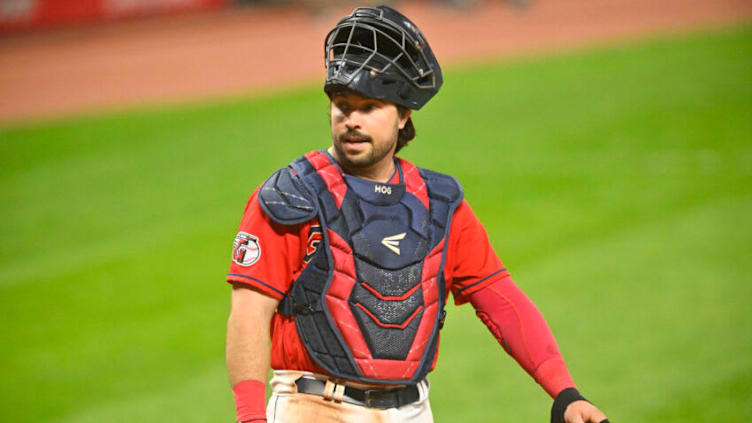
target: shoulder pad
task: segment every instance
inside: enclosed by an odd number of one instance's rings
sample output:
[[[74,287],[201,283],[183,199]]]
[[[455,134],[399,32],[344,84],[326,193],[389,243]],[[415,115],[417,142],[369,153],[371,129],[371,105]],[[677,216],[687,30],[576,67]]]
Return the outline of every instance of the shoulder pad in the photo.
[[[262,185],[258,193],[258,198],[262,208],[271,219],[280,224],[287,225],[293,225],[305,222],[313,218],[317,212],[317,203],[314,196],[309,191],[291,168],[287,167],[278,170]]]
[[[437,198],[452,203],[459,203],[465,194],[462,187],[458,180],[452,176],[433,171],[427,169],[419,168],[419,172],[426,184],[429,197]]]

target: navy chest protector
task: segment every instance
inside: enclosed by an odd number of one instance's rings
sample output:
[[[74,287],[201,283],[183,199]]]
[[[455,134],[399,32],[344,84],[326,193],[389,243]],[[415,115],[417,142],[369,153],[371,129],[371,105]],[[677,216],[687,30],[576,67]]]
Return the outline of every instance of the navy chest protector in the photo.
[[[334,377],[363,382],[387,384],[413,384],[424,378],[434,363],[440,329],[443,323],[446,287],[443,274],[451,218],[463,195],[460,184],[452,177],[416,167],[400,158],[401,184],[381,184],[343,174],[327,153],[315,151],[304,156],[272,175],[258,193],[263,210],[276,222],[287,225],[301,224],[317,216],[322,228],[322,240],[317,251],[293,284],[290,292],[280,304],[279,312],[294,316],[298,332],[312,359]]]

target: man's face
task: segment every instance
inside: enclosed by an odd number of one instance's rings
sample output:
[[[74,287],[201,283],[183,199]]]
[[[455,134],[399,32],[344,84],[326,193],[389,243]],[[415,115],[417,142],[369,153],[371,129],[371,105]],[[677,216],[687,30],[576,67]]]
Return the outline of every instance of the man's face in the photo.
[[[347,91],[333,95],[331,103],[331,128],[334,148],[338,159],[345,168],[370,168],[391,159],[396,146],[399,129],[403,128],[410,114],[401,117],[395,104],[387,101],[364,97],[356,93]]]

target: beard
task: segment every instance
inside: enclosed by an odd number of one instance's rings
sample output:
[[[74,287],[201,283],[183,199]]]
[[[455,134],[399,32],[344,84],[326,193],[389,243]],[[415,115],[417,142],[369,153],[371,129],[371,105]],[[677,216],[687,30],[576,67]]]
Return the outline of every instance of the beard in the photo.
[[[372,138],[356,130],[348,130],[340,134],[333,136],[333,146],[336,152],[341,166],[346,169],[360,169],[369,168],[385,159],[393,150],[397,141],[397,137],[386,143],[374,143]],[[348,151],[347,145],[350,143],[346,139],[358,139],[357,144],[362,144],[366,146],[365,151],[357,152]]]

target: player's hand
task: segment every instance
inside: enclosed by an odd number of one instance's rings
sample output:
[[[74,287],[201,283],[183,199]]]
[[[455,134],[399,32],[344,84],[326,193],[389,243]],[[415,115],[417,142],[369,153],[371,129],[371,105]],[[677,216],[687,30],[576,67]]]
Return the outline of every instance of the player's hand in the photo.
[[[605,421],[607,422],[605,414],[589,402],[580,400],[572,402],[566,409],[564,415],[564,421],[567,423],[601,423]]]

